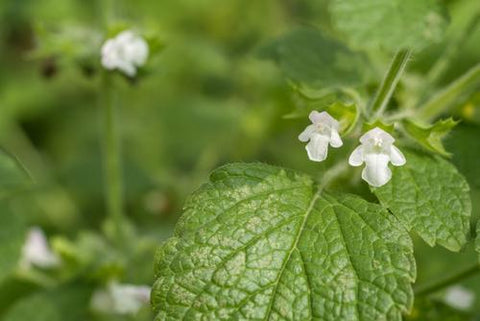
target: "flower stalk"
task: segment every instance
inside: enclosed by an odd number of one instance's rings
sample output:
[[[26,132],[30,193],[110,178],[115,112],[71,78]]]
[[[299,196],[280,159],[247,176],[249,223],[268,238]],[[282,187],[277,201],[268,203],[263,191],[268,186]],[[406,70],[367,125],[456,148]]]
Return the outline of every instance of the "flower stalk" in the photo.
[[[423,120],[430,120],[443,113],[447,112],[452,103],[456,101],[458,97],[472,89],[480,80],[480,64],[477,64],[466,73],[453,82],[451,84],[441,91],[419,108],[418,113],[418,117]]]
[[[117,115],[118,103],[114,86],[111,77],[107,72],[103,72],[102,77],[102,96],[101,107],[103,114],[103,143],[104,165],[104,176],[106,200],[107,213],[114,225],[116,239],[121,242],[123,234],[124,217],[123,208],[123,188],[121,167],[119,134],[117,125]]]
[[[454,275],[447,278],[436,283],[415,289],[415,296],[425,296],[436,292],[466,279],[480,272],[480,264],[475,264],[467,268]]]

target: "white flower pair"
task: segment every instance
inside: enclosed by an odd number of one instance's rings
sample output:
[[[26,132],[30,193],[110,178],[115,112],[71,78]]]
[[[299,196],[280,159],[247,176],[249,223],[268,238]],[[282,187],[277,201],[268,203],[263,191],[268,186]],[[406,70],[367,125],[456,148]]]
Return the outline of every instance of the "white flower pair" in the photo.
[[[391,179],[392,173],[388,165],[389,161],[395,166],[401,166],[406,163],[406,159],[400,150],[393,145],[395,139],[388,133],[380,128],[376,127],[360,137],[360,144],[352,153],[349,158],[349,164],[353,166],[360,166],[365,162],[365,167],[362,173],[362,177],[370,186],[379,187],[384,185]],[[335,148],[341,147],[343,144],[338,132],[339,128],[339,122],[332,117],[326,112],[322,112],[312,111],[309,116],[312,123],[298,137],[301,142],[308,142],[306,149],[310,160],[320,162],[326,159],[328,152],[328,144]]]
[[[147,42],[141,37],[129,30],[120,33],[115,37],[107,40],[102,47],[101,51],[102,55],[102,63],[103,67],[109,70],[117,69],[126,74],[127,76],[132,77],[136,76],[137,68],[143,66],[148,58],[149,50]]]

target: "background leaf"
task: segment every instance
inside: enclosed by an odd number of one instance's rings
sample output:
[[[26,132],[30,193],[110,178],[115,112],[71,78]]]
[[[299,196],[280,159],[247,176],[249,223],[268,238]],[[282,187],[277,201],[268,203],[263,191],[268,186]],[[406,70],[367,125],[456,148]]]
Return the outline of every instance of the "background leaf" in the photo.
[[[434,300],[424,298],[416,300],[415,305],[413,309],[411,314],[406,318],[406,321],[458,321],[473,320],[473,314],[468,312],[458,310],[451,307],[442,302]]]
[[[405,166],[393,168],[393,176],[390,182],[382,187],[373,189],[373,192],[384,206],[391,210],[394,215],[409,229],[413,230],[431,246],[438,244],[452,251],[459,251],[466,242],[469,231],[469,221],[471,213],[471,202],[469,192],[469,187],[465,179],[451,163],[438,157],[432,157],[425,154],[410,152],[405,152],[407,162]]]
[[[361,55],[350,50],[346,46],[334,39],[326,36],[316,29],[304,27],[305,28],[299,28],[283,36],[262,49],[261,53],[263,57],[274,60],[279,66],[286,76],[294,81],[304,83],[316,88],[340,86],[346,86],[359,83],[362,79],[362,73],[365,61]]]
[[[336,29],[345,34],[356,47],[382,48],[393,50],[404,48],[422,48],[432,42],[439,41],[443,35],[448,21],[445,15],[444,10],[436,0],[365,0],[361,1],[353,0],[333,0],[331,8],[332,19]]]
[[[209,182],[192,195],[186,204],[185,211],[173,237],[159,250],[156,260],[156,282],[151,296],[158,320],[198,319],[219,320],[377,320],[401,320],[401,312],[407,312],[412,303],[411,282],[416,278],[411,240],[401,225],[381,207],[351,195],[318,194],[310,178],[288,170],[261,164],[234,164],[220,168],[213,173]]]
[[[0,201],[0,226],[9,227],[7,228],[0,229],[0,282],[15,269],[18,265],[21,253],[22,246],[25,238],[25,234],[26,230],[22,220],[12,211],[8,203],[4,201]]]
[[[12,156],[8,154],[4,151],[0,149],[0,198],[11,195],[28,187],[32,182],[26,171],[18,161]]]
[[[9,310],[1,320],[4,321],[69,321],[81,321],[88,320],[88,308],[91,291],[91,287],[84,285],[72,285],[50,290],[40,291],[26,297],[19,301],[13,306]]]

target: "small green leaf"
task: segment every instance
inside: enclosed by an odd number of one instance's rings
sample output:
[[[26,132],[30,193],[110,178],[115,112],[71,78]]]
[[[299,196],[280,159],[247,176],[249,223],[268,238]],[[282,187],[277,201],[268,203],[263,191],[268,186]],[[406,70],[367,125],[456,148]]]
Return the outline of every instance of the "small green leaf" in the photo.
[[[360,115],[360,112],[358,108],[355,104],[348,104],[340,102],[335,102],[325,109],[326,111],[340,123],[340,134],[344,135],[348,134],[355,126],[357,122]]]
[[[412,120],[405,120],[403,123],[405,129],[409,135],[425,148],[429,150],[440,154],[444,156],[451,156],[451,154],[445,150],[442,141],[459,122],[454,120],[451,118],[447,119],[438,121],[434,124],[430,126],[423,126],[419,124]]]
[[[165,44],[157,35],[153,33],[150,33],[145,35],[145,39],[148,45],[149,49],[149,55],[150,57],[160,52],[165,48]]]
[[[466,242],[469,231],[469,221],[471,213],[471,201],[469,193],[469,187],[465,179],[452,164],[442,158],[406,151],[405,155],[407,160],[406,165],[399,167],[394,167],[391,182],[379,188],[374,188],[373,191],[383,205],[389,209],[407,228],[415,232],[431,246],[438,244],[452,251],[459,251]]]
[[[317,88],[341,86],[356,84],[362,81],[362,67],[366,64],[362,56],[353,52],[342,44],[333,39],[327,37],[318,30],[311,28],[300,28],[278,39],[266,47],[262,48],[261,55],[266,58],[274,60],[285,74],[289,78],[296,82],[304,83]]]
[[[389,133],[392,134],[395,132],[395,127],[394,123],[386,123],[378,119],[377,120],[367,123],[367,122],[363,124],[363,131],[366,132],[377,127],[380,128]]]
[[[410,237],[393,216],[379,206],[352,195],[320,194],[309,177],[281,168],[259,164],[233,164],[217,169],[211,176],[210,181],[191,196],[173,237],[162,246],[157,253],[155,270],[156,280],[152,293],[152,299],[157,321],[180,320],[378,320],[401,320],[401,314],[408,311],[413,301],[411,283],[415,277],[415,267]]]
[[[332,18],[334,26],[348,37],[355,46],[360,47],[377,48],[379,47],[394,51],[400,48],[412,48],[417,49],[422,48],[430,43],[440,41],[448,24],[444,9],[437,0],[361,0],[333,0],[331,8]]]

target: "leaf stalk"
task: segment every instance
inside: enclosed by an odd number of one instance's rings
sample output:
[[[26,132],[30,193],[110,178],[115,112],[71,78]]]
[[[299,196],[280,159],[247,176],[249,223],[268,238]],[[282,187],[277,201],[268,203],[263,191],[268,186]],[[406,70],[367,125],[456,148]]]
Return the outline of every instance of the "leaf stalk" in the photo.
[[[436,292],[470,277],[480,272],[480,264],[475,264],[458,273],[436,283],[418,288],[414,291],[416,296],[426,296]]]

